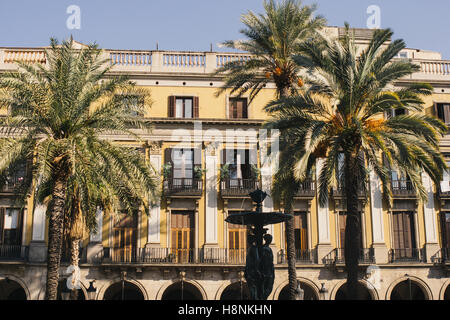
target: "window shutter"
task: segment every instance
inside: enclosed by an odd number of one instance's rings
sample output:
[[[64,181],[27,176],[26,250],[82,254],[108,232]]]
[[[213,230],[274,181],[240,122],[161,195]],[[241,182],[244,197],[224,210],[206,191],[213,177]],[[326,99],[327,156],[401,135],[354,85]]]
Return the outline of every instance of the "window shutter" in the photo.
[[[199,97],[194,97],[193,100],[193,118],[199,118]]]
[[[175,105],[176,97],[174,96],[169,96],[168,99],[168,117],[170,118],[174,118],[175,116]]]
[[[232,119],[234,118],[234,107],[235,103],[234,100],[230,99],[228,101],[228,106],[229,118]]]
[[[236,101],[237,114],[237,118],[243,118],[243,100],[240,99]]]
[[[450,123],[450,106],[449,104],[445,104],[443,105],[444,117],[444,122],[447,123],[445,124]]]
[[[444,213],[443,216],[443,232],[442,232],[444,236],[443,247],[445,247],[448,249],[450,249],[450,213]]]
[[[345,248],[345,237],[346,221],[347,215],[343,213],[340,213],[339,216],[339,221],[340,239],[340,248]]]
[[[243,118],[247,119],[248,117],[248,104],[247,99],[243,99],[243,107],[242,118]]]

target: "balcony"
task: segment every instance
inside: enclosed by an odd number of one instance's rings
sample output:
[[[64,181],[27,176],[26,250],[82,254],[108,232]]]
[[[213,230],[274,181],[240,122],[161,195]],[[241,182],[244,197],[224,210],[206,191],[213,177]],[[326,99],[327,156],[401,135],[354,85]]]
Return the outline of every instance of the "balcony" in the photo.
[[[6,261],[10,262],[21,261],[26,261],[28,256],[28,246],[14,245],[0,245],[0,262]]]
[[[311,180],[308,180],[301,183],[300,182],[299,188],[296,194],[295,194],[294,198],[303,199],[311,199],[315,197],[316,185],[315,181]]]
[[[346,193],[345,186],[344,184],[338,184],[337,188],[333,188],[332,194],[335,199],[342,199],[346,197]],[[361,183],[358,183],[357,192],[359,200],[360,199],[366,199],[366,195],[365,192]]]
[[[175,198],[179,197],[188,198],[199,198],[202,196],[203,186],[203,180],[199,179],[185,178],[171,178],[167,180],[164,180],[164,195],[167,197],[171,197]]]
[[[425,256],[423,249],[413,248],[404,248],[400,249],[391,249],[389,252],[389,262],[392,263],[417,263],[424,262]]]
[[[220,193],[223,198],[235,198],[250,197],[249,194],[257,189],[260,185],[258,180],[254,179],[223,179],[220,184]]]
[[[450,265],[450,248],[441,248],[436,254],[431,257],[431,262],[435,264],[439,264]]]
[[[103,252],[96,256],[93,262],[104,264],[193,264],[231,265],[245,265],[246,257],[246,249],[205,248],[195,249],[161,248],[134,248],[130,249],[120,248],[104,248]]]
[[[295,249],[295,256],[296,264],[313,264],[315,260],[314,257],[314,250]],[[277,263],[280,264],[286,264],[287,262],[287,254],[286,250],[283,249],[278,252]]]
[[[0,193],[14,193],[16,188],[21,184],[24,178],[22,177],[24,176],[10,176],[8,177],[7,177],[4,185],[0,189]]]
[[[343,248],[337,248],[332,251],[326,256],[324,257],[323,261],[325,265],[332,266],[345,265],[345,254]],[[374,252],[373,248],[361,248],[360,251],[358,262],[359,265],[365,265],[374,264],[375,262],[374,256]]]
[[[415,199],[416,197],[416,193],[414,189],[411,181],[405,180],[392,180],[391,183],[391,190],[394,198],[398,198]]]

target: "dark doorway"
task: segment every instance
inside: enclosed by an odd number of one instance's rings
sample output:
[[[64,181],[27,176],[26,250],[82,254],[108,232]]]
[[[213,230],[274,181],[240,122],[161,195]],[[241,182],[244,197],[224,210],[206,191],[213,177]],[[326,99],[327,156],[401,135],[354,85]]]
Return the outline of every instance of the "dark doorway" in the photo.
[[[130,282],[126,281],[122,281],[115,283],[109,287],[106,291],[104,295],[103,300],[144,300],[144,296],[139,288],[134,284]]]
[[[224,288],[226,289],[221,294],[220,300],[249,300],[250,296],[248,288],[246,282],[236,282]]]
[[[318,296],[316,294],[314,289],[309,285],[303,282],[301,282],[301,287],[303,291],[304,289],[304,296],[303,300],[318,300]],[[289,289],[287,284],[281,291],[279,295],[278,300],[289,300]]]
[[[10,279],[5,279],[0,281],[0,300],[27,300],[27,297],[25,291],[22,286],[18,283]]]
[[[396,285],[392,291],[390,299],[393,300],[428,300],[425,295],[425,294],[418,284],[417,284],[413,281],[408,279]]]
[[[203,300],[201,292],[193,285],[187,282],[182,282],[180,281],[169,286],[164,292],[161,300]]]
[[[369,290],[366,286],[360,283],[358,283],[358,299],[361,300],[373,300]],[[335,300],[347,300],[347,283],[344,283],[338,290],[335,297]]]

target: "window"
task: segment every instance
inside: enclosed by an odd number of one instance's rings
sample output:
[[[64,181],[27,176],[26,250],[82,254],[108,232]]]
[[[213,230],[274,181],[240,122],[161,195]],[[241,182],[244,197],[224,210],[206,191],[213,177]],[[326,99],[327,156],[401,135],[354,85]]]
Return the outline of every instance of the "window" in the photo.
[[[222,162],[224,164],[229,164],[229,178],[234,180],[237,179],[256,179],[255,175],[252,169],[252,165],[256,166],[257,162],[256,157],[256,150],[240,149],[223,149]]]
[[[435,106],[435,112],[438,118],[442,121],[447,125],[449,125],[450,123],[450,104],[448,103],[436,103]]]
[[[9,245],[21,245],[21,237],[22,217],[21,210],[16,208],[0,208],[0,244]]]
[[[393,241],[394,249],[396,249],[396,258],[409,257],[413,257],[415,253],[413,249],[416,247],[415,240],[414,217],[413,212],[406,211],[404,212],[393,212],[392,219],[393,217]]]
[[[248,118],[248,114],[247,99],[245,98],[230,98],[229,101],[229,118],[232,119],[246,119]]]
[[[449,192],[450,192],[450,172],[446,170],[446,171],[443,172],[443,178],[441,182],[440,183],[440,190],[442,193]],[[448,162],[447,161],[447,165],[450,169],[450,163]]]
[[[386,111],[386,118],[389,119],[393,117],[394,117],[407,114],[407,113],[406,109],[402,108],[395,108],[397,109],[392,109],[388,111]]]
[[[245,261],[247,245],[247,226],[244,225],[228,224],[228,242],[229,256],[230,262],[238,263]],[[229,215],[240,213],[240,211],[229,211]]]
[[[442,220],[443,218],[442,225],[442,239],[443,243],[442,247],[445,248],[450,249],[450,212],[443,212],[442,215]]]
[[[345,211],[341,211],[340,210],[338,219],[339,235],[339,247],[342,249],[346,248],[345,247],[345,232],[346,226],[347,212]],[[362,249],[363,247],[362,227],[361,218],[361,212],[358,212],[359,220],[360,240],[360,245]]]
[[[187,118],[185,119],[194,118],[199,118],[199,97],[184,97],[170,96],[168,106],[168,117],[173,118]]]
[[[308,250],[308,243],[307,220],[307,216],[306,212],[295,212],[294,215],[294,225],[295,241],[295,245],[296,251],[304,252],[304,251]]]
[[[188,262],[192,261],[193,255],[193,250],[192,250],[195,246],[194,234],[195,229],[194,218],[194,213],[191,211],[172,211],[171,216],[171,252],[174,256],[177,262]]]
[[[119,213],[115,218],[113,232],[114,237],[113,240],[114,241],[112,259],[117,262],[131,262],[135,261],[136,256],[137,240],[137,212],[135,215],[131,216],[125,213]]]

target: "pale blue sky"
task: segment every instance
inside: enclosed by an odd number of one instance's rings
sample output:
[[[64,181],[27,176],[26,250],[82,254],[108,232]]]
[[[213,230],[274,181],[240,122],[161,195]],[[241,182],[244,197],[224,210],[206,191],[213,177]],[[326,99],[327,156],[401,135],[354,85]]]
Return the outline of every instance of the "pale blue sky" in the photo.
[[[225,40],[241,38],[239,31],[241,27],[240,16],[248,11],[262,12],[262,0],[111,0],[20,0],[8,1],[2,0],[0,4],[0,46],[34,47],[48,45],[50,37],[66,38],[72,34],[76,40],[86,43],[97,42],[102,48],[125,49],[155,49],[158,41],[160,50],[179,50],[208,51],[212,42],[214,50],[222,51],[215,45]],[[450,0],[303,0],[307,4],[314,3],[318,5],[318,13],[326,17],[329,25],[342,26],[346,20],[353,27],[366,27],[367,15],[366,10],[369,5],[378,5],[381,9],[381,27],[394,29],[394,38],[403,38],[409,47],[437,51],[442,53],[444,58],[450,58],[450,20],[448,16],[450,9]],[[66,21],[69,16],[66,12],[68,5],[78,5],[81,9],[81,30],[67,30]]]

